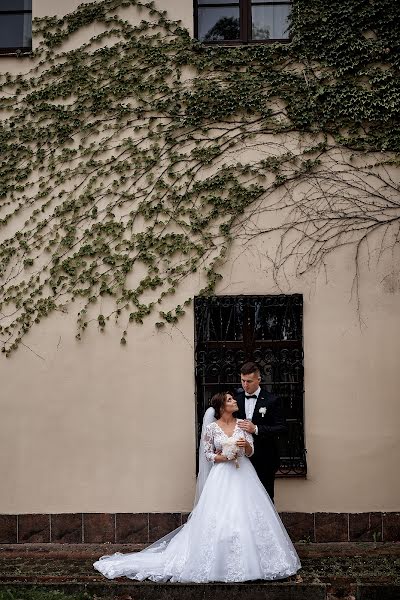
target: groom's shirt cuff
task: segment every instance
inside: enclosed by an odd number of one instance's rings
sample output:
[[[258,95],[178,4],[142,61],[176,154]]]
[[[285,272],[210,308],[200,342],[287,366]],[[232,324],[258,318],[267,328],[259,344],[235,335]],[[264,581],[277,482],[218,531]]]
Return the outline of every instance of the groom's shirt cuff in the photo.
[[[255,425],[255,429],[254,434],[257,435],[258,435],[258,427],[259,426]]]

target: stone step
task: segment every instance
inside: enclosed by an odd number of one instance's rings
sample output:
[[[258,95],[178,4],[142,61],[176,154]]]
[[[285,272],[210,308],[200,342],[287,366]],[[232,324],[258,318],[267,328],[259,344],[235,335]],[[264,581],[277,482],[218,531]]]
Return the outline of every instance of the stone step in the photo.
[[[93,599],[138,600],[286,600],[327,600],[327,586],[323,584],[266,583],[232,584],[186,584],[139,582],[124,582],[120,583],[110,582],[65,583],[47,582],[45,588],[54,592],[61,592],[73,596],[83,592]],[[23,584],[10,588],[21,592],[38,585],[37,583]],[[16,596],[22,600],[23,596]]]
[[[150,582],[134,582],[124,579],[109,581],[93,570],[92,562],[100,556],[117,552],[131,552],[139,550],[144,546],[127,544],[17,544],[0,546],[0,600],[36,600],[31,594],[39,590],[43,593],[37,600],[65,600],[59,593],[64,592],[66,600],[91,600],[111,598],[117,600],[205,600],[315,600],[400,600],[400,544],[366,543],[327,543],[321,544],[296,544],[303,566],[299,577],[279,582],[252,582],[244,584],[157,584]]]
[[[63,582],[52,582],[48,581],[42,585],[37,582],[15,584],[11,586],[5,582],[0,582],[0,598],[24,600],[25,597],[32,598],[32,590],[40,591],[40,600],[71,600],[75,599],[96,600],[400,600],[400,584],[355,584],[345,587],[341,587],[319,583],[255,582],[239,584],[184,584],[141,582]]]
[[[112,543],[92,544],[81,543],[77,544],[63,543],[19,543],[17,544],[0,544],[0,556],[27,556],[61,558],[66,557],[82,557],[95,559],[102,555],[118,552],[135,552],[144,549],[148,544],[116,544]],[[366,542],[334,542],[330,543],[294,543],[300,558],[310,558],[350,556],[393,556],[400,557],[400,543]]]

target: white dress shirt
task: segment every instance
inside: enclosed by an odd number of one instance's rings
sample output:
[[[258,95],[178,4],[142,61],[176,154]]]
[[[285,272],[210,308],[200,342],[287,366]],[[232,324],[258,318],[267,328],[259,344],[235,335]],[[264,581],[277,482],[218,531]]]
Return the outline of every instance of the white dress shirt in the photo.
[[[258,389],[252,394],[248,394],[250,395],[254,395],[257,397],[255,398],[247,398],[245,393],[245,409],[246,419],[250,420],[251,421],[258,398],[260,391],[261,393],[261,389],[259,386]],[[258,428],[256,425],[256,429],[254,433],[257,435],[258,433]]]

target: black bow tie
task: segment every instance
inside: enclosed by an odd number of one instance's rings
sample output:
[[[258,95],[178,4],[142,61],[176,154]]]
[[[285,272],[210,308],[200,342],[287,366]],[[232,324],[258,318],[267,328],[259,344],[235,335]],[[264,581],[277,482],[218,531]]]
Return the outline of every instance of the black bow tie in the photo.
[[[257,399],[257,395],[253,394],[255,395],[245,395],[245,398],[248,399],[253,398]]]

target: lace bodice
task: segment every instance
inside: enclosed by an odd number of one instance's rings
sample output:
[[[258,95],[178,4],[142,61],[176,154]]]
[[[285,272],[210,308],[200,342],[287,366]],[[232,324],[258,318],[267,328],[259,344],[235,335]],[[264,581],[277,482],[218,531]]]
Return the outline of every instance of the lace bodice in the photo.
[[[229,437],[215,421],[206,427],[205,433],[203,441],[205,454],[207,461],[214,462],[216,454],[216,451],[222,451],[222,445]],[[253,436],[247,432],[240,429],[237,423],[236,423],[234,431],[231,437],[238,440],[244,437],[249,443],[252,449],[251,456],[254,452]],[[238,448],[238,457],[246,456],[244,448]]]

